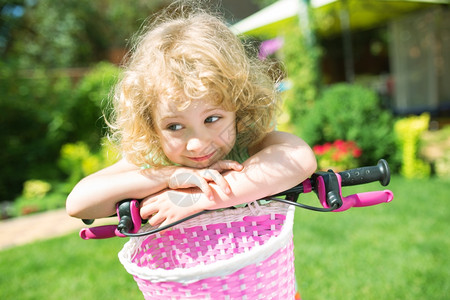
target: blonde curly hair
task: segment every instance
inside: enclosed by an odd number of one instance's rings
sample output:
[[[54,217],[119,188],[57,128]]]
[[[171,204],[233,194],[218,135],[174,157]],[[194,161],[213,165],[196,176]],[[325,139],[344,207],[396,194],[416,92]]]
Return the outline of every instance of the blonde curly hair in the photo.
[[[155,129],[153,110],[160,101],[176,101],[180,109],[187,107],[191,101],[207,97],[225,109],[236,113],[236,126],[237,136],[235,148],[245,149],[259,142],[269,131],[273,130],[278,98],[274,82],[269,74],[269,67],[262,61],[248,56],[241,40],[235,36],[220,18],[200,9],[188,10],[181,7],[168,13],[167,11],[151,23],[140,36],[130,54],[121,79],[116,87],[113,102],[113,114],[110,123],[113,138],[120,144],[121,150],[127,160],[139,166],[146,165],[156,167],[171,164],[162,150],[158,135]]]

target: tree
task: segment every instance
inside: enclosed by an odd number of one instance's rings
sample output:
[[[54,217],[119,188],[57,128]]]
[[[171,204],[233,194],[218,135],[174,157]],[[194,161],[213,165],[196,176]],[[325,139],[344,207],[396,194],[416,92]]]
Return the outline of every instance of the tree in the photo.
[[[117,0],[101,0],[97,1],[83,0],[55,0],[16,1],[6,1],[0,8],[0,53],[3,59],[14,59],[19,62],[19,68],[33,68],[37,65],[47,68],[55,68],[85,66],[107,58],[109,49],[120,47],[125,47],[128,39],[140,26],[147,17],[162,6],[165,1],[161,0],[153,1],[133,1],[133,6],[128,2]]]

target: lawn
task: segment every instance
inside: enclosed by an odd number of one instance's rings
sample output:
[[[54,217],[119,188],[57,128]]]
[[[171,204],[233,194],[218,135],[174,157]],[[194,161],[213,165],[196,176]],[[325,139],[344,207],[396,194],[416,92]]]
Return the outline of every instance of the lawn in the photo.
[[[309,300],[324,299],[346,300],[351,299],[447,299],[450,292],[450,266],[448,253],[450,249],[449,225],[450,215],[449,204],[450,182],[435,179],[410,181],[399,177],[394,177],[389,187],[395,194],[394,202],[368,208],[356,208],[342,213],[320,213],[297,209],[294,232],[297,275],[303,299]],[[119,238],[94,241],[83,241],[75,234],[6,250],[0,252],[0,294],[2,299],[143,299],[132,277],[124,271],[117,258],[117,253],[126,239]],[[382,189],[377,183],[361,187],[344,189],[344,194],[377,189]],[[303,195],[299,199],[310,203],[314,200],[312,195]]]

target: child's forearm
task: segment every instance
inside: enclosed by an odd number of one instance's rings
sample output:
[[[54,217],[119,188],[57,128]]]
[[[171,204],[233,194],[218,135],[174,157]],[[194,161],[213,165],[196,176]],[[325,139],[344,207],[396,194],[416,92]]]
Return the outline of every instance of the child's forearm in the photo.
[[[316,169],[316,161],[313,153],[309,147],[305,144],[280,144],[267,147],[248,159],[244,164],[245,168],[239,172],[229,172],[223,175],[232,189],[232,194],[226,195],[212,183],[211,186],[214,191],[215,197],[215,201],[209,201],[204,196],[198,204],[206,209],[213,209],[233,206],[249,202],[281,192],[292,187],[308,178]]]
[[[183,190],[175,190],[167,189],[144,199],[141,203],[141,217],[149,220],[150,225],[166,225],[182,218],[204,210],[209,210],[228,207],[250,202],[281,192],[292,187],[308,178],[316,169],[316,159],[310,147],[301,139],[286,133],[275,132],[268,135],[253,151],[253,155],[243,163],[245,169],[237,171],[230,171],[222,174],[231,189],[231,193],[227,194],[216,184],[211,182],[209,185],[213,192],[213,198],[208,197],[198,188]]]
[[[107,217],[115,213],[115,206],[117,202],[126,199],[140,199],[167,188],[167,176],[164,175],[163,170],[154,170],[152,169],[144,170],[137,169],[125,170],[118,172],[100,172],[87,177],[80,181],[69,195],[67,199],[66,206],[68,214],[74,217],[87,219]]]

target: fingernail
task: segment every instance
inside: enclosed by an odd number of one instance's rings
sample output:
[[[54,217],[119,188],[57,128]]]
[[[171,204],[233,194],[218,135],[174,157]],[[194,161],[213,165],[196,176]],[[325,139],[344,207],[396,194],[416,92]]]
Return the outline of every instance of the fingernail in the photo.
[[[231,190],[228,186],[225,191],[227,193],[225,194],[230,194],[231,192]]]

